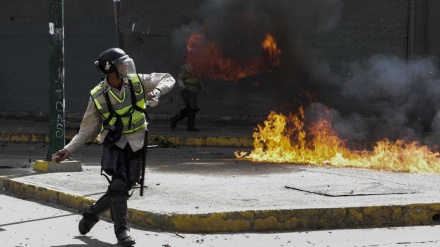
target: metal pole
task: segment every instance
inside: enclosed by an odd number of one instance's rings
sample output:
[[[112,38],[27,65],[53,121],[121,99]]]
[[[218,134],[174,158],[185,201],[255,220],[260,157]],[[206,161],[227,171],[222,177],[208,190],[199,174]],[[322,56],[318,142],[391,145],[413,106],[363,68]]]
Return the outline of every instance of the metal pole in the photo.
[[[49,55],[50,73],[49,77],[50,87],[50,116],[49,149],[46,158],[47,161],[51,160],[52,154],[65,146],[65,114],[64,75],[65,77],[64,68],[64,0],[49,0]]]
[[[114,9],[115,21],[117,32],[118,42],[119,48],[124,49],[124,44],[123,29],[121,23],[121,0],[113,0],[114,2]]]
[[[408,30],[408,40],[407,59],[412,61],[415,57],[415,32],[416,10],[416,1],[414,0],[410,0],[409,3],[409,11]]]

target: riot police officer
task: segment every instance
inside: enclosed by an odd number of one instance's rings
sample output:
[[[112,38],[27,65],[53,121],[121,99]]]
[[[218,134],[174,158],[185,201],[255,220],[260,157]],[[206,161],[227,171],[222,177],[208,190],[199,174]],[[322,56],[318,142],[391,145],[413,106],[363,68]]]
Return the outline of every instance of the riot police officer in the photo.
[[[110,209],[112,218],[114,222],[114,230],[119,246],[131,246],[135,244],[135,240],[131,237],[129,228],[127,224],[127,201],[129,197],[129,192],[135,184],[140,181],[142,164],[145,150],[147,132],[146,106],[150,102],[157,103],[160,96],[170,91],[174,85],[175,80],[170,74],[166,73],[136,74],[134,62],[123,50],[116,48],[110,48],[101,53],[95,64],[105,75],[101,82],[91,90],[91,96],[78,133],[74,137],[69,144],[62,149],[53,154],[53,161],[59,162],[67,158],[78,148],[87,141],[90,136],[95,133],[101,122],[102,123],[100,134],[97,139],[99,143],[103,144],[103,152],[101,162],[101,174],[105,173],[109,183],[108,189],[105,194],[94,203],[84,208],[82,212],[83,217],[79,223],[79,233],[84,234],[88,233],[99,220],[99,215]]]
[[[185,62],[179,70],[178,79],[177,77],[178,84],[181,89],[181,95],[183,100],[185,104],[185,108],[178,111],[174,116],[170,118],[170,125],[172,130],[174,130],[178,122],[183,119],[187,117],[187,131],[200,131],[195,125],[196,114],[199,110],[197,101],[199,92],[206,93],[203,83],[200,76],[196,74],[192,65],[188,60],[188,54],[183,55]]]

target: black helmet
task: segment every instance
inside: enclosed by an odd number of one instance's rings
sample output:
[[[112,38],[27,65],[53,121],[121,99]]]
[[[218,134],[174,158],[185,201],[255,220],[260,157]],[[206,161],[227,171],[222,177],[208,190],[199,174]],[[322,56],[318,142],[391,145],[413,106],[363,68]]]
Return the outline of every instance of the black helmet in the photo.
[[[117,71],[117,69],[115,65],[114,66],[114,61],[121,58],[121,57],[128,56],[122,49],[118,48],[110,48],[101,53],[98,59],[99,60],[95,62],[95,64],[103,73],[108,74]]]

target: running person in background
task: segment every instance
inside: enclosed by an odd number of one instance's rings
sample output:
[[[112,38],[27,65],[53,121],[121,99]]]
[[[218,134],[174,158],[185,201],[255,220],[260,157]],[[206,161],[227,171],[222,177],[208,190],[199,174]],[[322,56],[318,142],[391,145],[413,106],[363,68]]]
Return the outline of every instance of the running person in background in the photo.
[[[185,108],[181,109],[176,115],[170,118],[170,125],[172,130],[174,130],[178,122],[183,119],[187,117],[187,131],[199,131],[199,129],[195,127],[195,120],[196,114],[200,109],[198,108],[197,101],[199,92],[206,92],[200,76],[195,75],[194,71],[191,65],[187,59],[187,55],[184,53],[185,64],[180,68],[177,81],[179,86],[181,89],[181,95],[183,100],[185,104]]]

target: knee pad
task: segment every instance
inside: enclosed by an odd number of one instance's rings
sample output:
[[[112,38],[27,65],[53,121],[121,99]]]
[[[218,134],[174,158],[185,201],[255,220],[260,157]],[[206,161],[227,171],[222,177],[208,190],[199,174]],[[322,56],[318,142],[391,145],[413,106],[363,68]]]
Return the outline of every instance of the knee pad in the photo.
[[[180,112],[181,114],[186,115],[188,112],[189,108],[187,107],[186,107],[180,110]]]
[[[126,196],[128,192],[127,193],[126,181],[125,181],[121,178],[114,178],[110,183],[108,191],[108,196],[112,197],[121,196]]]

